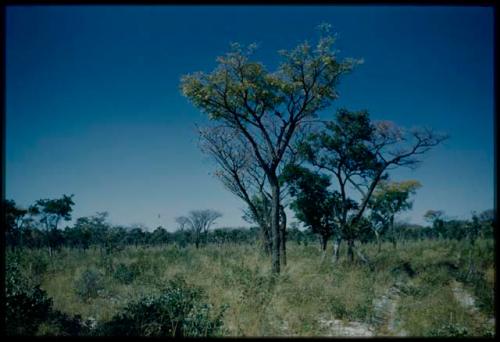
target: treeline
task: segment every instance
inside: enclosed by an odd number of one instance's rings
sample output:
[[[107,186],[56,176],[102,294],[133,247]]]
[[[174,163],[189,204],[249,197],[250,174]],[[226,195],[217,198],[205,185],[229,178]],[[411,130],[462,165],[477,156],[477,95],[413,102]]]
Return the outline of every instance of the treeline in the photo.
[[[19,208],[13,200],[4,201],[6,223],[5,237],[7,247],[48,248],[49,253],[62,247],[87,249],[91,246],[97,246],[109,251],[129,245],[141,245],[152,246],[166,244],[175,244],[180,247],[197,244],[201,245],[212,244],[222,245],[229,243],[243,244],[250,243],[261,244],[261,231],[259,227],[246,228],[242,227],[236,228],[227,227],[208,230],[202,236],[191,226],[184,225],[172,232],[160,226],[151,231],[142,226],[134,227],[111,225],[107,220],[108,213],[101,212],[91,216],[78,218],[73,225],[61,229],[57,226],[61,220],[70,220],[73,205],[72,196],[64,195],[61,199],[40,200],[27,209]],[[489,238],[493,236],[493,210],[487,210],[478,214],[473,214],[470,220],[446,219],[442,211],[428,211],[425,216],[432,225],[427,227],[411,224],[395,223],[393,231],[377,236],[374,222],[367,220],[365,228],[360,233],[360,243],[429,239],[454,239],[461,240],[466,238],[472,241],[479,237]],[[286,240],[301,244],[322,243],[323,239],[321,232],[315,232],[310,228],[304,230],[298,229],[298,224],[294,222],[286,230]]]
[[[208,231],[200,237],[200,233],[195,226],[184,225],[172,232],[160,226],[152,231],[143,226],[123,226],[110,224],[107,220],[108,214],[104,211],[91,216],[78,218],[73,225],[61,229],[57,226],[61,220],[70,220],[73,205],[72,196],[64,195],[61,199],[39,200],[27,209],[20,208],[13,200],[4,200],[5,222],[5,237],[6,245],[11,247],[48,248],[51,252],[64,246],[69,247],[86,249],[92,246],[97,246],[107,249],[114,249],[129,245],[148,245],[175,244],[182,248],[192,244],[199,244],[254,243],[259,241],[259,228],[229,227],[216,228]],[[311,232],[298,230],[295,226],[288,231],[290,239],[299,243],[308,243],[316,239]]]

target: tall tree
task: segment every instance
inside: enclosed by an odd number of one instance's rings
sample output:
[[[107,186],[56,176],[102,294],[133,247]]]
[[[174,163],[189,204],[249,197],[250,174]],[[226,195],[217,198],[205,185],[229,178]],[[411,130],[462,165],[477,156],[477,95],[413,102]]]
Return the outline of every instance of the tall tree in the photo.
[[[271,191],[272,272],[280,273],[280,207],[281,203],[279,175],[284,165],[283,161],[295,136],[318,111],[330,105],[337,96],[336,87],[341,75],[351,71],[356,61],[351,59],[339,60],[333,48],[334,38],[329,33],[329,27],[322,24],[322,33],[315,47],[311,47],[307,42],[300,44],[293,50],[280,52],[284,59],[276,72],[269,72],[262,63],[249,59],[256,46],[252,45],[245,51],[237,44],[233,44],[232,51],[217,59],[219,66],[209,74],[200,72],[182,77],[182,91],[194,104],[208,115],[209,119],[217,121],[224,126],[232,129],[243,138],[257,164],[265,175]]]
[[[395,215],[402,211],[411,209],[412,203],[409,199],[410,195],[415,193],[417,189],[422,186],[417,180],[407,180],[409,181],[396,182],[382,181],[377,185],[369,202],[368,206],[371,210],[372,230],[376,236],[379,252],[381,249],[381,242],[380,237],[384,232],[389,231],[394,248],[396,248],[396,241],[394,221]]]
[[[347,239],[349,260],[353,260],[354,252],[354,242],[357,237],[360,223],[374,191],[379,182],[388,178],[388,171],[398,167],[404,167],[415,168],[422,161],[418,158],[446,139],[445,135],[437,134],[428,128],[405,130],[388,121],[371,122],[367,111],[352,112],[345,109],[341,109],[337,112],[335,120],[323,122],[323,129],[311,134],[307,142],[302,145],[301,150],[310,164],[322,171],[331,173],[336,181],[340,193],[341,209],[338,222],[343,235]],[[354,206],[348,204],[355,196],[359,198],[358,205]]]

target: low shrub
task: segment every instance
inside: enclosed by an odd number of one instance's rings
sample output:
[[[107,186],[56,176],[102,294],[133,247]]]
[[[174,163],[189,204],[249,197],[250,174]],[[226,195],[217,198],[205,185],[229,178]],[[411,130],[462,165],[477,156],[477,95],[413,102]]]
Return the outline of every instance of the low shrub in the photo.
[[[84,300],[88,300],[91,298],[96,298],[99,294],[100,291],[104,289],[103,282],[103,277],[100,272],[94,269],[86,269],[75,282],[74,284],[77,295]]]
[[[212,306],[202,302],[204,298],[200,289],[191,287],[181,280],[171,281],[159,296],[148,296],[128,305],[123,312],[113,317],[110,321],[101,325],[99,335],[151,336],[211,336],[216,334],[221,330],[223,309],[219,314],[212,316]]]
[[[6,270],[5,325],[6,323],[6,335],[33,335],[37,332],[38,327],[46,318],[51,309],[52,301],[42,289],[38,285],[31,288],[27,287],[16,265],[9,265]]]
[[[469,336],[469,332],[467,328],[459,324],[449,323],[447,323],[442,326],[434,329],[429,332],[429,336],[436,337],[464,337]]]
[[[137,275],[137,270],[134,268],[121,263],[122,264],[117,265],[113,274],[113,277],[121,283],[124,284],[129,284],[133,282]]]
[[[45,291],[40,288],[40,285],[30,286],[27,280],[20,271],[17,263],[9,263],[6,268],[6,301],[5,306],[6,310],[5,314],[6,336],[49,335],[74,336],[80,335],[82,331],[81,318],[78,316],[73,317],[52,308],[52,299],[48,297]]]

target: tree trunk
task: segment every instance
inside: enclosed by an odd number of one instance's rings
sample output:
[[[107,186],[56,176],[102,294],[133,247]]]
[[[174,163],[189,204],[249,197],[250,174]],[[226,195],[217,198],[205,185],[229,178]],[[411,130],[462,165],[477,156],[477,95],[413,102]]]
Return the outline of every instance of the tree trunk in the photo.
[[[286,258],[286,215],[283,206],[280,205],[280,219],[281,217],[280,224],[280,246],[281,258],[281,262],[284,267],[287,263]]]
[[[279,217],[280,197],[278,181],[276,178],[268,177],[271,184],[272,195],[271,206],[271,223],[272,245],[271,261],[272,263],[272,273],[280,273],[280,234]]]
[[[396,235],[394,224],[394,217],[391,217],[390,224],[391,225],[392,239],[393,248],[396,249],[397,246]]]
[[[333,246],[333,252],[332,257],[334,257],[333,261],[334,263],[339,261],[340,253],[340,246],[342,239],[338,237],[336,238],[335,238]]]
[[[367,258],[359,249],[355,248],[354,249],[356,253],[356,254],[361,261],[369,267],[372,272],[374,269],[373,265],[371,263]]]
[[[261,240],[263,249],[266,255],[270,256],[271,255],[272,245],[272,241],[270,236],[269,227],[266,223],[262,223],[260,226],[261,232]]]
[[[352,239],[350,239],[347,241],[348,245],[348,251],[347,251],[349,263],[350,262],[352,263],[354,260],[354,249],[353,251],[354,245],[354,240]]]
[[[322,261],[324,260],[326,256],[327,244],[328,240],[326,236],[320,235],[320,241],[322,253]]]
[[[381,244],[380,235],[376,230],[375,233],[378,247],[378,253],[382,252],[381,251]]]

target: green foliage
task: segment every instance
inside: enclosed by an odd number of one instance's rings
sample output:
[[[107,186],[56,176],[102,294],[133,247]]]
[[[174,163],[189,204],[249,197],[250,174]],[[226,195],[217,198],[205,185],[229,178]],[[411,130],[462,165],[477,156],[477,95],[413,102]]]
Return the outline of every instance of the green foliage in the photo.
[[[395,239],[395,234],[393,225],[394,217],[397,213],[406,210],[411,209],[413,203],[409,201],[410,195],[415,193],[417,189],[421,187],[421,185],[418,181],[412,180],[398,182],[380,181],[374,191],[368,205],[371,210],[370,217],[374,224],[371,226],[382,234],[388,228],[392,228],[392,238]]]
[[[46,318],[52,306],[52,300],[48,298],[46,292],[40,289],[39,285],[31,288],[28,284],[28,280],[23,276],[17,263],[13,262],[6,265],[6,272],[5,313],[6,335],[34,335],[38,327]]]
[[[289,191],[294,200],[291,205],[298,219],[304,223],[313,232],[323,237],[324,248],[329,237],[333,235],[337,226],[336,221],[337,216],[340,210],[340,194],[336,191],[329,191],[330,182],[329,177],[311,171],[305,168],[289,164],[282,173],[282,179],[290,185]]]
[[[51,310],[45,320],[39,326],[37,331],[37,335],[42,336],[75,336],[86,335],[91,331],[88,331],[82,323],[81,317],[79,315],[75,316],[71,316],[65,313],[55,310]]]
[[[211,336],[218,333],[222,325],[222,311],[214,317],[210,317],[212,313],[212,306],[203,302],[204,298],[200,289],[188,286],[183,280],[174,280],[169,283],[159,296],[151,296],[145,297],[127,306],[122,313],[118,314],[100,327],[102,335],[143,336]]]
[[[35,207],[36,207],[35,211],[41,215],[41,222],[45,224],[47,229],[51,228],[56,229],[60,219],[63,219],[67,221],[71,219],[72,205],[73,207],[74,203],[72,199],[73,195],[68,196],[63,194],[63,197],[59,199],[41,199],[35,202]]]
[[[429,332],[429,336],[444,337],[464,337],[469,336],[469,332],[467,328],[459,324],[447,323],[437,328],[435,328]]]
[[[74,283],[75,292],[78,296],[84,300],[88,300],[92,298],[96,298],[99,294],[104,288],[104,283],[103,277],[101,273],[95,269],[87,269],[81,273]]]
[[[136,269],[136,268],[131,267],[126,265],[127,264],[120,263],[116,268],[113,274],[113,277],[123,284],[130,284],[136,277],[138,273]]]
[[[283,59],[278,71],[271,73],[259,62],[251,61],[250,58],[255,46],[249,46],[246,52],[239,44],[232,44],[231,51],[224,56],[218,58],[219,65],[210,75],[200,72],[184,76],[181,83],[183,94],[187,97],[198,107],[208,114],[210,118],[230,120],[231,110],[242,113],[245,117],[250,117],[251,112],[264,112],[268,115],[274,117],[276,110],[283,111],[289,103],[303,94],[304,89],[308,89],[303,100],[304,105],[300,114],[313,115],[318,110],[323,108],[338,96],[334,88],[341,75],[350,71],[357,62],[349,58],[340,62],[332,48],[334,40],[328,33],[321,37],[314,50],[307,42],[300,44],[293,50],[280,52]],[[225,94],[220,94],[219,89],[225,89]]]
[[[80,316],[72,316],[53,309],[53,303],[52,299],[48,297],[47,293],[41,289],[39,284],[32,286],[30,280],[22,273],[19,265],[16,261],[11,259],[6,268],[5,309],[5,314],[6,334],[10,336],[21,335],[25,336],[30,335],[43,335],[76,336],[82,334],[83,330]]]

